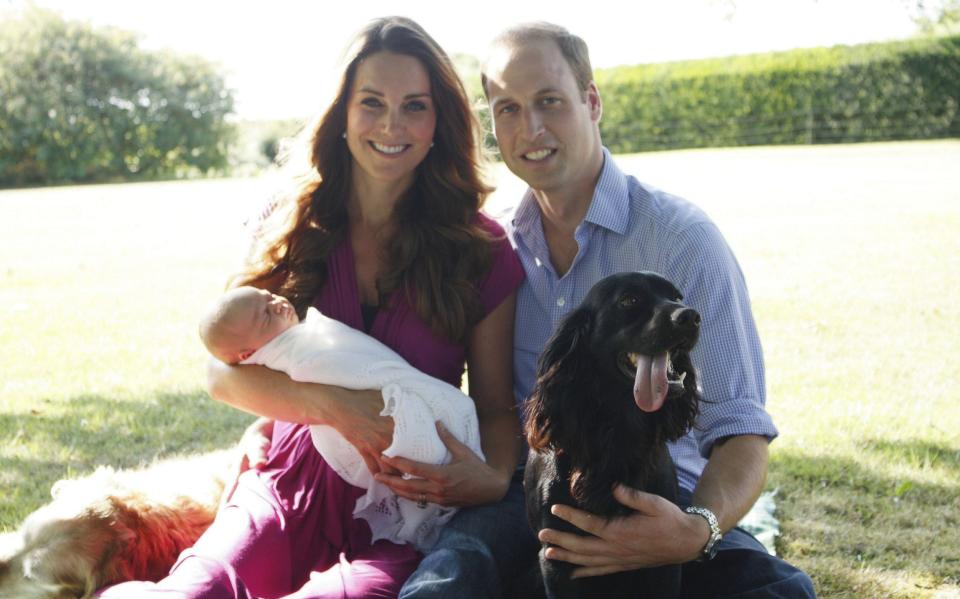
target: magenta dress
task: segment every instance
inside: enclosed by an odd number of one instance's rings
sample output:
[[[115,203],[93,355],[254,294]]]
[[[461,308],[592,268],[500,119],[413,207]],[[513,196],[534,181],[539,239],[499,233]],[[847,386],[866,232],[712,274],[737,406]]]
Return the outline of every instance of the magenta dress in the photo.
[[[372,544],[368,523],[352,516],[353,507],[364,490],[347,484],[327,465],[313,446],[307,425],[276,422],[267,466],[242,474],[232,499],[193,547],[183,552],[168,577],[158,583],[136,582],[119,584],[101,592],[100,597],[182,597],[212,599],[355,597],[395,597],[422,557],[411,545],[399,545],[382,540]],[[398,290],[377,313],[369,334],[396,351],[419,370],[459,387],[466,356],[466,347],[435,335]],[[362,331],[363,324],[351,245],[347,238],[328,257],[329,279],[314,304],[321,312]],[[481,226],[496,236],[490,270],[478,289],[485,314],[490,312],[521,284],[524,272],[500,226],[481,214]]]

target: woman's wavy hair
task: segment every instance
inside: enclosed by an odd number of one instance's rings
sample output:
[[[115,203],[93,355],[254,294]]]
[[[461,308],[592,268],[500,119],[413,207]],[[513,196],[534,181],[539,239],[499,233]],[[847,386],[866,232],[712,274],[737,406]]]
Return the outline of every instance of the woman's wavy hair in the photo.
[[[416,22],[399,16],[374,20],[356,36],[346,55],[342,79],[333,102],[315,125],[305,129],[308,172],[298,177],[293,191],[277,201],[277,210],[264,224],[245,271],[234,277],[234,284],[264,287],[289,298],[302,317],[328,278],[326,258],[346,234],[348,222],[346,205],[350,190],[352,158],[342,135],[346,128],[347,109],[356,72],[364,59],[381,51],[417,58],[428,73],[437,119],[433,146],[417,169],[414,183],[395,208],[396,232],[387,243],[383,273],[377,283],[381,304],[392,291],[402,287],[418,316],[440,335],[460,341],[482,313],[475,285],[490,265],[490,236],[477,221],[477,214],[491,189],[484,184],[479,174],[478,127],[463,86],[448,56]]]

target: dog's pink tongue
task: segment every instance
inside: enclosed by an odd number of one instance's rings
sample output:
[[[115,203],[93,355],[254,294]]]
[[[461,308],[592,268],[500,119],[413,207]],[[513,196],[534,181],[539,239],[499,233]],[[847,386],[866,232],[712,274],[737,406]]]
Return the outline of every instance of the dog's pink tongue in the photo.
[[[668,389],[667,374],[667,353],[651,357],[641,354],[638,359],[637,370],[634,387],[634,396],[637,407],[646,412],[655,412],[661,408],[666,398]]]

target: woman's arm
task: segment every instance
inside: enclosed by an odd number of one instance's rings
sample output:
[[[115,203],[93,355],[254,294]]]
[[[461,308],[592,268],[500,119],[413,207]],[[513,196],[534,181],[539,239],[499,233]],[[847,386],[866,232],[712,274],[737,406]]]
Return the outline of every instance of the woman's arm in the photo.
[[[401,496],[417,502],[422,496],[429,502],[451,506],[470,506],[499,501],[506,493],[521,450],[519,419],[515,411],[512,390],[512,354],[515,293],[511,295],[474,327],[468,341],[467,356],[470,393],[476,404],[482,446],[487,463],[449,433],[438,426],[441,438],[450,450],[454,459],[447,465],[426,464],[398,457],[382,459],[395,469],[419,478],[409,479],[381,473],[376,478]]]
[[[469,390],[477,409],[482,447],[488,464],[504,476],[504,493],[515,470],[522,450],[520,421],[513,395],[513,336],[516,296],[513,292],[500,305],[475,327],[470,337],[467,354]]]
[[[380,462],[381,454],[392,442],[393,420],[379,415],[384,406],[380,390],[353,391],[333,386],[292,381],[285,373],[257,365],[229,365],[212,358],[208,362],[207,378],[209,394],[215,399],[242,410],[272,419],[304,424],[326,424],[334,427],[360,452],[371,472],[376,473],[388,467]]]

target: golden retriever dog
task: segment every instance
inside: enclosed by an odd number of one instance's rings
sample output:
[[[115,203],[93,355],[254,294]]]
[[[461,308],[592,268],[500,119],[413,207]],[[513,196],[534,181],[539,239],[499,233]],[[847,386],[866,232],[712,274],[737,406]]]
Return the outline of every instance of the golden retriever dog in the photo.
[[[239,455],[235,448],[197,456],[162,460],[141,469],[121,470],[102,466],[88,476],[74,480],[59,480],[52,488],[52,501],[29,515],[17,531],[0,536],[0,599],[23,599],[86,598],[102,587],[126,580],[158,580],[166,575],[181,551],[192,545],[213,520],[227,481],[236,475]]]

